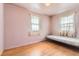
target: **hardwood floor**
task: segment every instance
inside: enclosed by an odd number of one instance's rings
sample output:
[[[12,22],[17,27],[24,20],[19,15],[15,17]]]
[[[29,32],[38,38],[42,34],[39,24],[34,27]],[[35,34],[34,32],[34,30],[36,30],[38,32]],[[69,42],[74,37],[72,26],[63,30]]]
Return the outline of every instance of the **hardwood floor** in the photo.
[[[74,49],[76,47],[70,48],[70,46],[67,46],[63,44],[57,43],[53,41],[52,42],[50,41],[46,41],[48,40],[37,43],[26,46],[16,48],[7,50],[4,51],[2,55],[5,56],[79,56],[79,49],[78,48]]]

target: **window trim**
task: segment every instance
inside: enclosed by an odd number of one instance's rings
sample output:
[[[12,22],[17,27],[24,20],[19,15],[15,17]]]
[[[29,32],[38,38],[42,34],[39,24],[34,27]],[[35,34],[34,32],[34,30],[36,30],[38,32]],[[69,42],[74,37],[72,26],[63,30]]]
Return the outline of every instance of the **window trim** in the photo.
[[[75,24],[75,13],[74,12],[70,14],[63,15],[60,17],[60,21],[62,17],[67,17],[67,20],[69,16],[71,16],[72,15],[73,16],[73,22],[71,24],[73,24],[72,26],[68,25],[68,24],[70,24],[70,22],[69,23],[67,23],[67,27],[64,25],[64,27],[63,28],[65,28],[66,27],[66,30],[63,31],[63,30],[61,30],[61,27],[62,25],[61,25],[61,20],[59,24],[60,24],[60,31],[59,31],[60,35],[65,35],[66,36],[67,33],[67,36],[69,36],[69,37],[77,37],[75,35],[76,34],[76,30],[75,30],[76,24]],[[68,30],[68,28],[67,27],[71,28],[70,27],[73,27],[73,30]],[[67,21],[68,22],[68,21]],[[66,23],[65,24],[66,24]],[[70,26],[70,27],[69,26]]]
[[[39,32],[40,30],[40,17],[37,15],[31,15],[31,31],[34,32]],[[38,17],[39,23],[37,24],[33,23],[32,22],[32,17],[35,17],[33,16]],[[39,29],[37,30],[32,30],[32,25],[36,25],[37,26],[38,25]]]

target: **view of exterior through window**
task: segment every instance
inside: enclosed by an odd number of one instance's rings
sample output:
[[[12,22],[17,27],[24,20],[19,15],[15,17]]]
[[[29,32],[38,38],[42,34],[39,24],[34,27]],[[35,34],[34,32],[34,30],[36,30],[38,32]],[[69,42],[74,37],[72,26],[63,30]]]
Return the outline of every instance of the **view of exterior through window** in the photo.
[[[61,17],[60,27],[61,31],[61,32],[72,33],[74,32],[74,14],[70,14],[72,15]]]
[[[32,32],[38,32],[40,27],[39,25],[40,25],[39,17],[37,16],[31,16],[31,24]]]

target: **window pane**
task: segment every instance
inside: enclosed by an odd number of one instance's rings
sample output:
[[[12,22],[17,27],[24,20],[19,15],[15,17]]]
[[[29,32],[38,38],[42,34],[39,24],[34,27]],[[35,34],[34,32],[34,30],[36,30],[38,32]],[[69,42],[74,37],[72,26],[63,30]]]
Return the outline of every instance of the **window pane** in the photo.
[[[67,21],[67,17],[64,17],[63,22],[64,24],[67,23],[68,19]]]
[[[39,18],[37,17],[32,17],[31,23],[38,24],[39,24]]]
[[[63,24],[63,16],[61,19],[61,24]]]
[[[73,23],[74,22],[73,18],[74,19],[73,15],[69,16],[68,17],[68,23]]]
[[[61,20],[61,24],[69,23],[68,22],[68,21],[67,17],[62,17]]]
[[[61,19],[61,23],[60,21],[61,25],[59,26],[61,26],[61,30],[64,31],[73,31],[74,27],[74,19],[73,15],[69,15],[71,16],[62,17]]]
[[[32,26],[32,31],[39,31],[39,17],[37,16],[32,16],[31,22]]]
[[[73,31],[74,30],[73,27],[70,27],[70,31]]]
[[[39,26],[37,25],[32,24],[32,31],[38,31],[39,30]]]

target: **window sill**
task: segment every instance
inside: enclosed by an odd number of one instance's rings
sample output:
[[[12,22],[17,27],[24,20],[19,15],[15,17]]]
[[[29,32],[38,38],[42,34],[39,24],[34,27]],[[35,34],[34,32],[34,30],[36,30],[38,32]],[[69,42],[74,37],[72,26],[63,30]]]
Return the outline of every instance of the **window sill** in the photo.
[[[32,36],[39,36],[41,34],[38,32],[31,32],[27,35]]]

